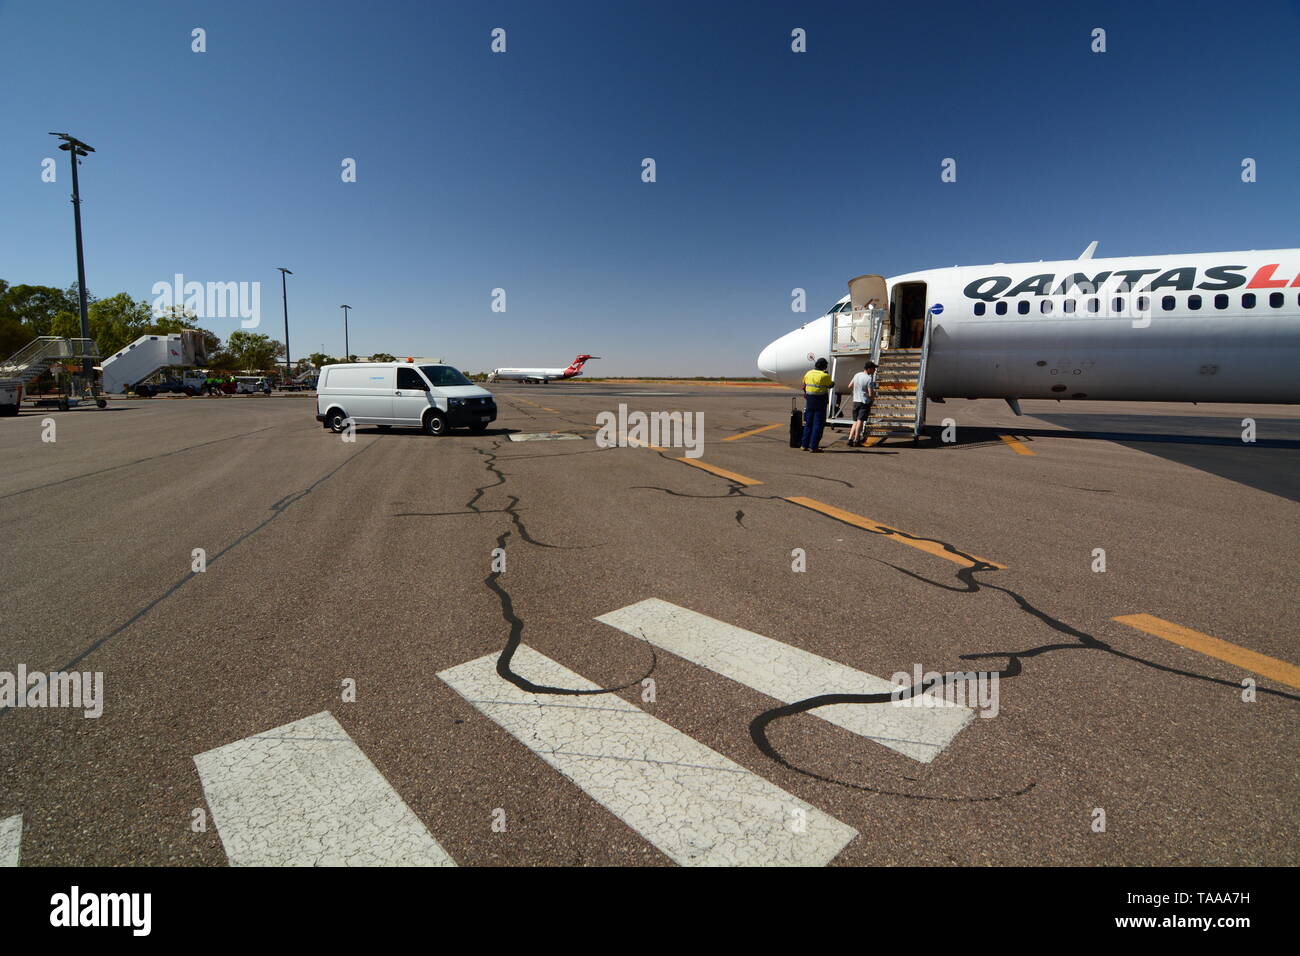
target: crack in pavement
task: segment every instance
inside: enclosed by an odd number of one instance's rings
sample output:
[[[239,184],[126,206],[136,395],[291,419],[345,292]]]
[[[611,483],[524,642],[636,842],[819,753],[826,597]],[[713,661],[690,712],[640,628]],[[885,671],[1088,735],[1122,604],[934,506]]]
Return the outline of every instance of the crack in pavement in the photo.
[[[948,586],[873,556],[861,555],[924,583],[955,593],[977,593],[985,587],[1010,596],[1021,611],[1034,617],[1054,630],[1074,638],[1077,643],[1048,644],[1021,651],[1006,651],[958,655],[963,660],[1003,657],[1008,659],[1005,669],[998,672],[999,680],[1012,678],[1022,673],[1021,659],[1038,656],[1056,650],[1096,650],[1164,672],[1233,688],[1240,687],[1234,682],[1168,666],[1118,650],[1101,640],[1049,615],[1013,589],[976,579],[976,574],[999,569],[947,542],[893,529],[868,529],[850,525],[856,530],[885,537],[899,537],[914,541],[938,544],[948,553],[965,559],[970,565],[955,572],[963,587]],[[1034,788],[1036,781],[1013,791],[984,796],[915,794],[840,780],[794,764],[780,753],[768,738],[768,727],[775,721],[828,706],[853,703],[878,704],[925,694],[939,682],[931,681],[882,694],[840,694],[816,696],[768,710],[756,716],[750,723],[751,740],[765,756],[793,771],[819,781],[858,790],[912,799],[951,802],[987,802],[1026,794]],[[756,494],[735,482],[729,482],[728,492],[719,496],[682,493],[660,486],[635,486],[644,489],[657,490],[676,497],[719,499],[741,497],[756,500],[787,500],[780,496]],[[1300,700],[1296,695],[1261,687],[1257,691],[1290,700]]]
[[[657,666],[657,655],[653,646],[646,642],[651,654],[650,667],[645,673],[624,684],[606,688],[584,689],[564,688],[535,684],[510,669],[514,654],[521,645],[525,623],[515,611],[511,595],[501,583],[502,572],[490,571],[484,579],[484,583],[498,598],[503,618],[509,626],[509,634],[496,663],[497,674],[523,691],[538,694],[581,696],[611,693],[637,686],[654,672]],[[497,477],[498,481],[477,487],[474,494],[465,505],[473,511],[480,511],[476,503],[488,489],[505,485],[506,478],[497,465],[498,453],[479,448],[478,453],[484,456],[485,469]],[[510,515],[512,522],[525,542],[542,547],[556,548],[531,538],[518,512],[519,497],[509,494],[510,503],[503,510]],[[513,532],[508,529],[497,535],[497,547],[504,550]]]

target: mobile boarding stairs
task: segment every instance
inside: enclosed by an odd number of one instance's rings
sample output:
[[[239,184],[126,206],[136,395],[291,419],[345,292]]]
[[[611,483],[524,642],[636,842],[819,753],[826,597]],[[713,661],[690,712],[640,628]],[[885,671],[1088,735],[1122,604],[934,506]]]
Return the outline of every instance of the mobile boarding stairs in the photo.
[[[886,310],[875,303],[886,301],[884,279],[878,276],[863,276],[850,282],[850,307],[831,314],[830,374],[835,385],[827,415],[827,426],[847,427],[852,425],[852,394],[849,382],[869,359],[877,364],[877,396],[871,407],[864,433],[865,437],[911,437],[915,443],[922,435],[925,423],[925,377],[930,343],[931,317],[927,311],[920,348],[890,348],[885,346],[885,329],[890,323]]]
[[[52,336],[40,336],[0,363],[0,378],[19,379],[26,386],[48,371],[61,372],[64,361],[93,366],[99,359],[99,348],[93,339]],[[107,404],[99,395],[94,376],[92,372],[88,375],[70,375],[61,397],[37,400],[33,404],[55,406],[65,410],[84,401],[92,401],[102,408]]]

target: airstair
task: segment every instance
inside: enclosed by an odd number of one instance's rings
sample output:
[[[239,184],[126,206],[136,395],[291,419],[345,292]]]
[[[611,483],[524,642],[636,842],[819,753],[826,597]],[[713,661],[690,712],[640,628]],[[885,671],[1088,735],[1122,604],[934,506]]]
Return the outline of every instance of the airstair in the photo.
[[[930,315],[926,314],[920,347],[910,348],[888,348],[885,329],[889,322],[884,308],[877,304],[887,301],[885,281],[881,276],[869,275],[850,280],[850,307],[831,314],[830,374],[835,384],[827,419],[828,426],[849,427],[852,423],[852,393],[850,383],[853,375],[862,370],[868,359],[877,365],[877,394],[866,423],[865,436],[879,438],[903,436],[918,440],[925,426],[925,375],[930,343]]]
[[[0,364],[0,377],[21,379],[26,385],[46,372],[56,363],[66,360],[78,362],[85,360],[94,361],[99,359],[99,350],[94,340],[81,338],[66,338],[55,336],[40,336]]]
[[[63,372],[62,363],[68,361],[81,365],[83,369],[93,369],[100,357],[97,344],[93,339],[40,336],[0,363],[0,378],[18,379],[26,386],[48,371]],[[106,401],[100,397],[94,370],[60,378],[60,391],[57,397],[35,399],[33,405],[56,407],[66,410],[87,400],[102,408],[106,406]]]

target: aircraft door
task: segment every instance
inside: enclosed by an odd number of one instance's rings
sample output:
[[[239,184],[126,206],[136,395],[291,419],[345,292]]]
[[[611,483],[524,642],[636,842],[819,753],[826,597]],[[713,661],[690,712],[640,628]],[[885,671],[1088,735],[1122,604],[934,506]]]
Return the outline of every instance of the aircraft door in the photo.
[[[927,284],[923,282],[908,282],[894,285],[890,311],[890,348],[917,349],[923,344],[927,301]]]

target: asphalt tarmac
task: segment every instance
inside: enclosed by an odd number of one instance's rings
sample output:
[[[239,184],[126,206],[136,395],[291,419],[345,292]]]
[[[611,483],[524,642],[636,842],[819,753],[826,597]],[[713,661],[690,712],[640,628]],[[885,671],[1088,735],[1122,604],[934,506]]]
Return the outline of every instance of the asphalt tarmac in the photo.
[[[927,421],[950,436],[850,449],[831,431],[819,456],[787,447],[790,393],[774,388],[644,383],[493,385],[501,416],[484,435],[358,428],[351,443],[317,425],[312,396],[134,400],[0,420],[0,517],[8,545],[0,556],[0,670],[102,672],[103,716],[65,707],[10,707],[0,715],[0,816],[22,865],[221,865],[244,862],[436,862],[464,865],[670,865],[675,862],[820,863],[851,866],[989,864],[1298,864],[1296,742],[1300,724],[1296,607],[1300,413],[1290,407],[1025,403],[1022,418],[995,401],[931,404]],[[900,725],[871,678],[918,671],[998,674],[996,702],[943,727],[943,707]],[[682,447],[600,447],[597,415],[627,411],[703,413],[701,457]]]

